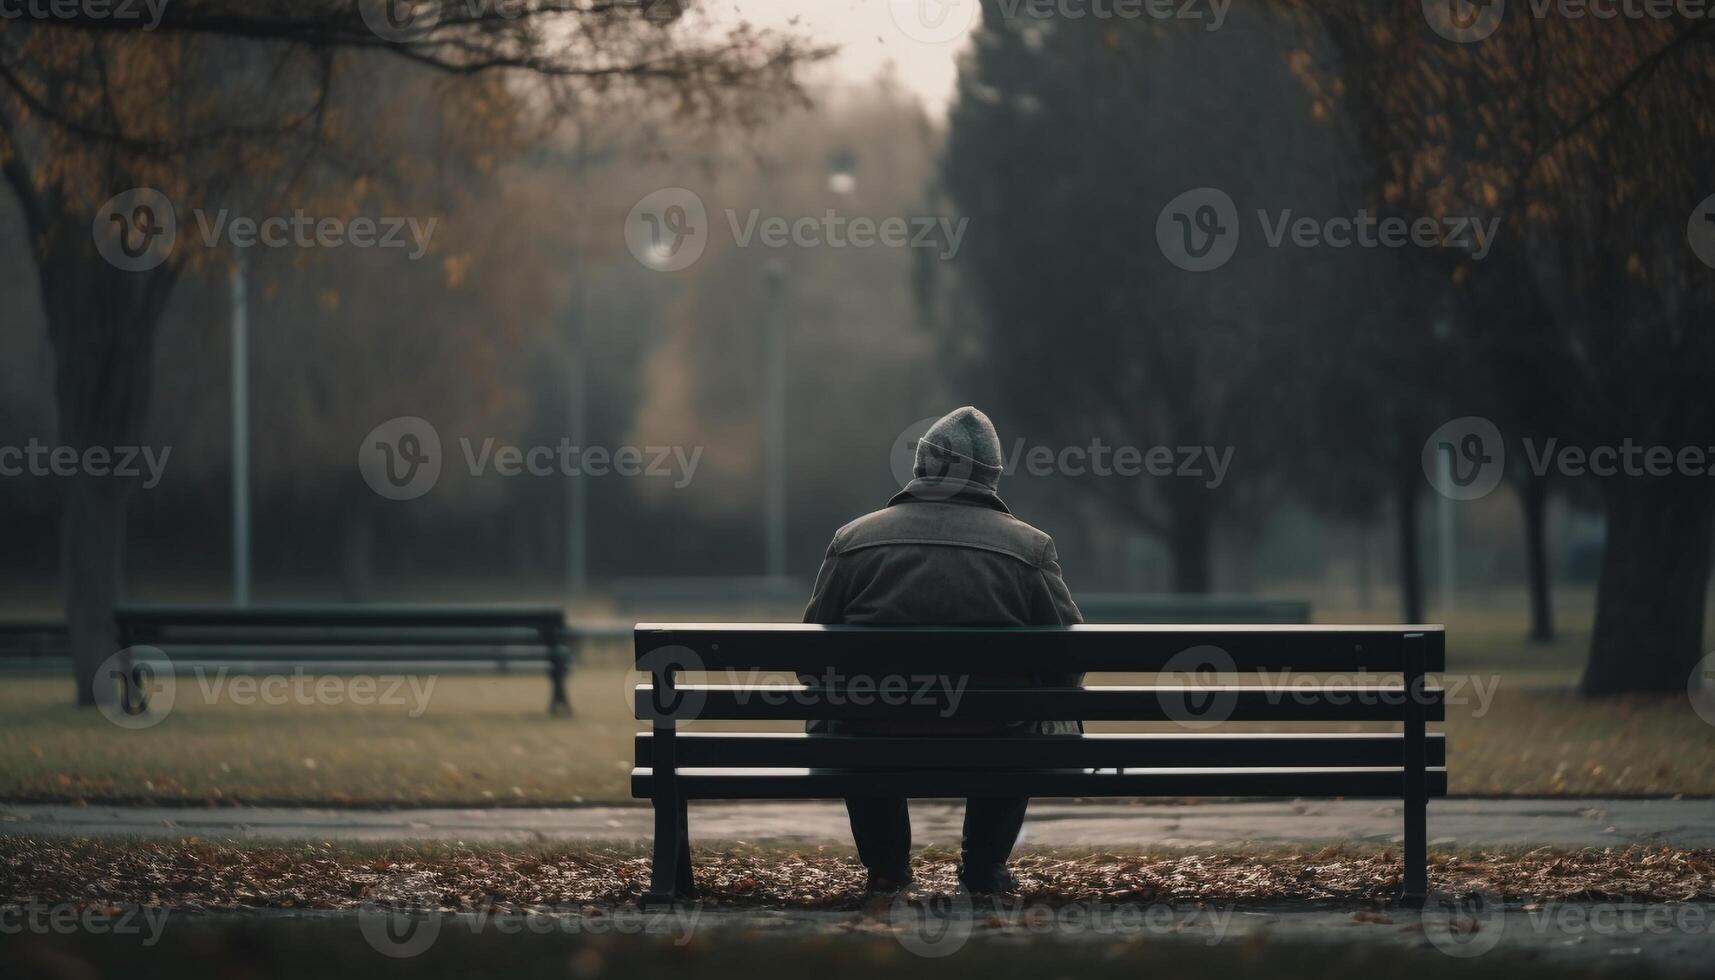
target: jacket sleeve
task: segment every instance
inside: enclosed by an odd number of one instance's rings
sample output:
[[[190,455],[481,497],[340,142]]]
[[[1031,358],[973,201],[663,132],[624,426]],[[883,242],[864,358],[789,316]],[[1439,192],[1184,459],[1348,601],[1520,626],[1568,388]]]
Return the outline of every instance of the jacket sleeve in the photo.
[[[1033,603],[1034,609],[1033,624],[1038,625],[1072,626],[1083,623],[1083,618],[1065,582],[1052,539],[1047,544],[1042,562],[1037,571],[1038,592]],[[1041,675],[1043,683],[1054,686],[1078,687],[1082,685],[1083,673],[1045,673]]]
[[[831,543],[818,573],[811,597],[804,613],[803,622],[807,624],[838,625],[844,621],[844,600],[842,594],[839,557],[836,551],[836,543]]]
[[[1066,626],[1082,624],[1084,620],[1065,582],[1052,539],[1047,544],[1042,562],[1038,569],[1038,593],[1035,598],[1033,624]]]

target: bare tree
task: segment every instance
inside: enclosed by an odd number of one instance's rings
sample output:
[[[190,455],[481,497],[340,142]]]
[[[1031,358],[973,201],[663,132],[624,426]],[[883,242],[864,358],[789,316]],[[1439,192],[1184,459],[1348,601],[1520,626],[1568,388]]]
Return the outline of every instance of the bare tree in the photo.
[[[0,169],[24,216],[53,346],[60,443],[78,450],[139,444],[150,386],[156,322],[186,268],[213,259],[185,236],[172,248],[158,200],[119,196],[146,187],[183,209],[245,193],[302,201],[314,167],[332,167],[350,180],[385,179],[395,164],[370,132],[353,132],[340,119],[339,102],[379,59],[391,59],[392,71],[432,70],[448,82],[437,123],[466,122],[468,153],[503,153],[581,100],[643,98],[689,115],[745,121],[798,94],[794,69],[821,54],[794,37],[739,26],[717,31],[689,3],[664,0],[524,0],[503,4],[429,0],[283,0],[263,6],[240,0],[174,0],[156,23],[82,13],[0,21]],[[80,705],[94,703],[94,670],[116,649],[111,612],[121,588],[129,480],[78,475],[69,481],[62,517],[61,569]],[[101,248],[122,250],[119,264],[103,258]]]

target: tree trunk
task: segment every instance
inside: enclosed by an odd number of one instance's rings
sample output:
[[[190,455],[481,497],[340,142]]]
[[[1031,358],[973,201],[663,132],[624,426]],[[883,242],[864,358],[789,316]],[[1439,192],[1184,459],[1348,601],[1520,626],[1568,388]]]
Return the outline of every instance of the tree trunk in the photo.
[[[1416,471],[1407,471],[1402,468],[1395,489],[1395,514],[1397,538],[1397,552],[1402,618],[1404,623],[1415,624],[1424,622],[1420,547],[1418,521],[1419,476]]]
[[[106,449],[115,463],[115,447],[142,447],[156,325],[179,272],[174,260],[147,271],[122,271],[101,258],[91,243],[89,216],[58,213],[32,227],[46,229],[33,242],[49,337],[55,356],[55,386],[59,445],[73,449],[81,462],[88,448]],[[118,651],[112,609],[122,594],[127,504],[137,477],[116,474],[92,475],[79,466],[77,475],[68,478],[61,519],[61,580],[78,706],[94,706],[95,668]]]
[[[1706,483],[1680,478],[1623,477],[1609,480],[1604,486],[1606,530],[1590,654],[1580,686],[1585,695],[1605,695],[1628,692],[1683,693],[1691,671],[1701,656],[1706,596],[1715,523],[1715,498]]]
[[[1552,609],[1552,579],[1548,555],[1547,528],[1548,482],[1538,477],[1528,475],[1517,484],[1523,515],[1531,621],[1529,637],[1532,642],[1550,642],[1555,636]]]
[[[81,475],[71,478],[62,511],[60,560],[65,612],[76,687],[76,704],[89,707],[95,704],[96,671],[102,662],[119,650],[112,608],[121,597],[128,484],[116,479]]]

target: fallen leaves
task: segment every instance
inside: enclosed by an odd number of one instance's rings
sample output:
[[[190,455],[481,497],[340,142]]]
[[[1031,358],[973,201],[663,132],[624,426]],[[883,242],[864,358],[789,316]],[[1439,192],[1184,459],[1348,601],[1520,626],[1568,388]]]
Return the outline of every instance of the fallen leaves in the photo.
[[[404,876],[447,911],[486,907],[520,911],[571,904],[607,905],[634,901],[647,888],[650,859],[631,848],[570,845],[528,850],[391,848],[380,853],[325,845],[234,845],[195,841],[161,842],[0,838],[0,904],[42,901],[82,904],[160,904],[208,910],[251,908],[348,909]],[[1041,901],[1340,901],[1379,905],[1394,898],[1401,874],[1395,854],[1367,847],[1308,850],[1115,853],[1024,852],[1012,864],[1024,892]],[[1638,846],[1574,851],[1539,850],[1440,855],[1431,862],[1431,887],[1443,891],[1496,893],[1522,901],[1605,900],[1670,901],[1715,900],[1715,851]],[[696,878],[709,903],[749,907],[858,908],[863,871],[847,852],[820,848],[802,851],[737,846],[696,855]],[[956,886],[956,854],[930,848],[913,863],[922,889],[951,892]],[[1355,913],[1353,922],[1384,924],[1381,912]]]

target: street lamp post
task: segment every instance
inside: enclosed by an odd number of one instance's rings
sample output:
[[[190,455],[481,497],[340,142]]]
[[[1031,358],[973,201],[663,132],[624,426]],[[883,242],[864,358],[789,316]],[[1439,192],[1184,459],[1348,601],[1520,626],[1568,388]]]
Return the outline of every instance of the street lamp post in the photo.
[[[765,354],[766,366],[764,427],[765,431],[765,538],[766,574],[771,578],[784,578],[786,565],[786,338],[780,309],[785,270],[782,262],[776,258],[768,261],[764,268],[767,299]]]
[[[231,476],[232,546],[232,603],[242,608],[250,602],[251,543],[249,475],[248,348],[247,300],[247,268],[245,256],[240,252],[232,269],[230,281]]]

